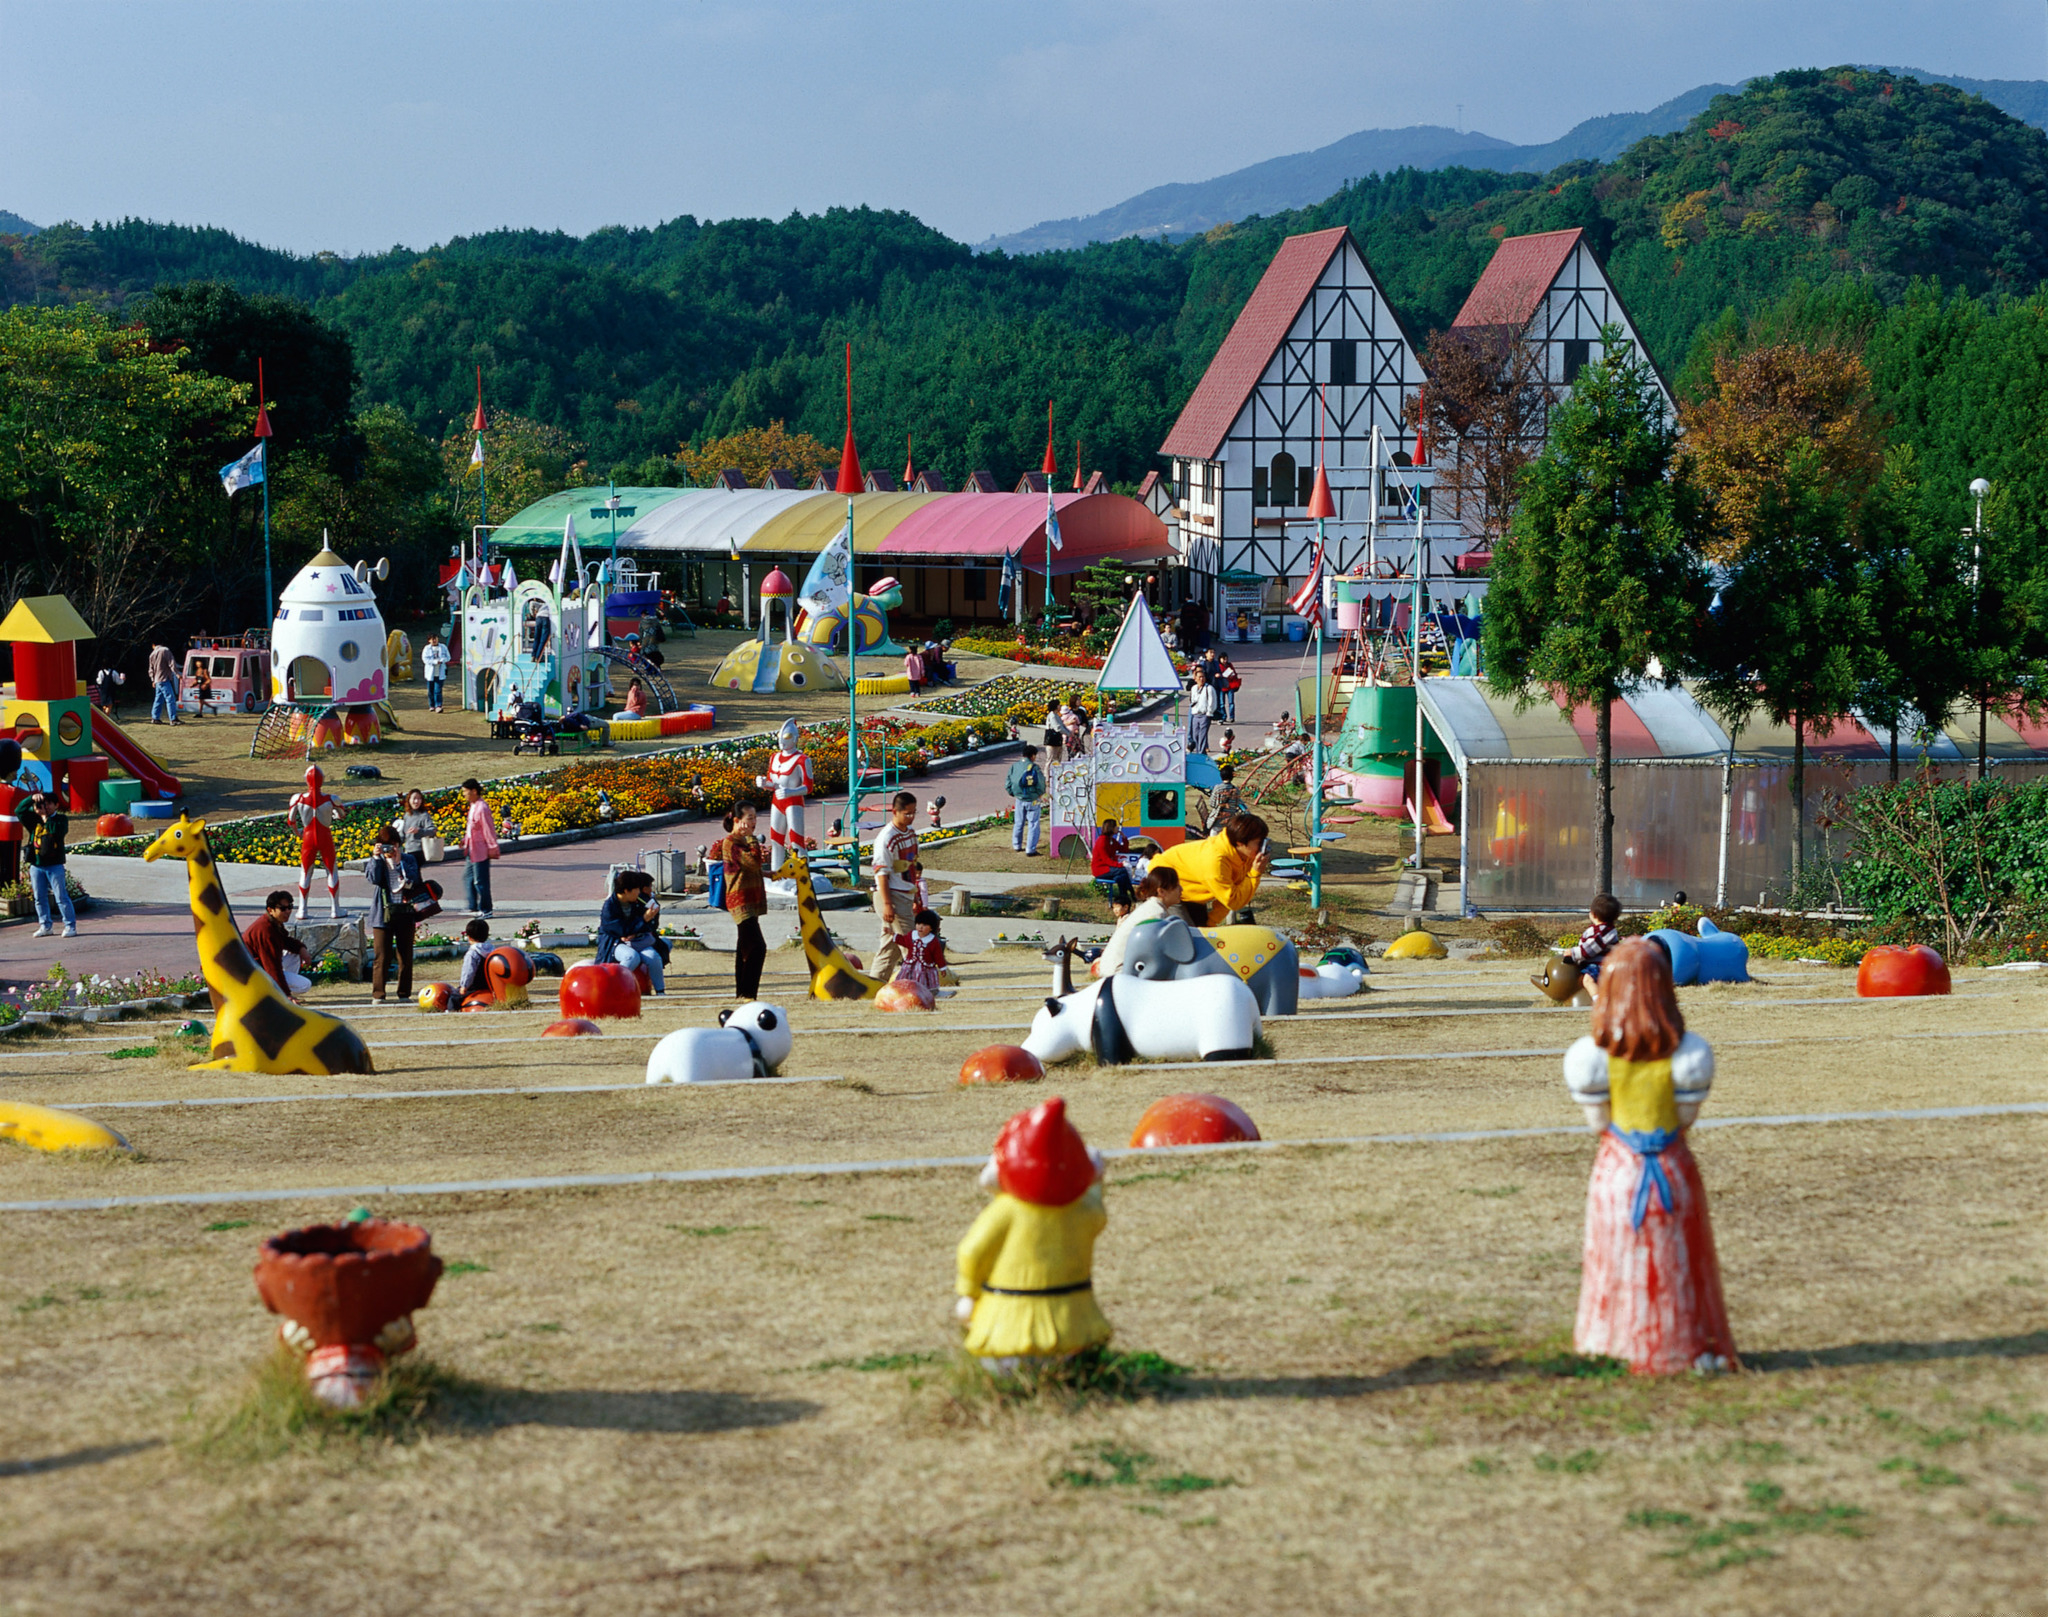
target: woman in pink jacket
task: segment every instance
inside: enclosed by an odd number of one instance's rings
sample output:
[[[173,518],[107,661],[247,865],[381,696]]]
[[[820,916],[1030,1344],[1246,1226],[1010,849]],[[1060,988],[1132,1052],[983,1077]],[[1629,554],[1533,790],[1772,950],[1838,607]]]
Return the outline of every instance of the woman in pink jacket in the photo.
[[[492,810],[478,781],[473,778],[463,781],[461,789],[468,806],[463,842],[468,861],[466,881],[468,903],[471,913],[487,920],[492,918],[490,864],[500,853]]]

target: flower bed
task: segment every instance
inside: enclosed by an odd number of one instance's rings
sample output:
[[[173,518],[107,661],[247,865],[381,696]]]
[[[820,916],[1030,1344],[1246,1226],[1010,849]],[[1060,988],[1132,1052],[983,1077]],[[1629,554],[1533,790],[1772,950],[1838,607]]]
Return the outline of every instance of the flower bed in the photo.
[[[740,800],[760,797],[754,780],[765,771],[773,737],[762,735],[727,739],[657,754],[580,761],[546,772],[497,779],[483,783],[502,835],[507,824],[517,824],[523,837],[603,825],[600,803],[608,800],[616,820],[678,810],[720,816]],[[217,857],[234,862],[294,866],[299,863],[299,837],[280,815],[209,823],[209,841]],[[350,862],[371,856],[376,831],[396,815],[399,798],[383,796],[346,806],[334,827],[338,856]],[[845,721],[834,721],[800,729],[801,744],[810,752],[818,797],[827,798],[846,790]],[[904,749],[905,764],[929,745],[925,732],[900,720],[862,721],[861,734],[872,755],[883,748]],[[459,790],[449,789],[426,794],[438,831],[451,846],[460,844],[467,809]],[[139,856],[154,834],[79,843],[73,852]]]
[[[954,651],[1004,659],[1020,663],[1086,670],[1100,669],[1106,661],[1106,652],[1100,654],[1072,640],[1042,644],[1031,644],[1020,639],[1002,639],[988,636],[970,635],[957,638],[951,644]],[[1186,672],[1186,660],[1177,652],[1172,652],[1174,665],[1179,672]]]
[[[202,985],[196,974],[174,978],[146,971],[129,978],[109,973],[75,977],[60,963],[53,965],[42,982],[7,991],[5,1003],[0,1003],[0,1026],[16,1021],[26,1012],[48,1012],[85,1007],[97,1007],[199,992]]]
[[[1085,701],[1092,709],[1097,705],[1095,690],[1091,682],[1040,678],[1022,675],[1007,675],[944,696],[909,704],[913,710],[971,717],[1008,717],[1013,708],[1030,708],[1035,719],[1041,720],[1050,701]]]

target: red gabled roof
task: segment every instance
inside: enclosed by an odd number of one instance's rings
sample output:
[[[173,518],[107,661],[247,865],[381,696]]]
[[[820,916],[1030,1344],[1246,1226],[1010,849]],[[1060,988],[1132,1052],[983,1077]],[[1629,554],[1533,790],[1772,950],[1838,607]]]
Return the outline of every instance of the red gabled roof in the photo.
[[[1453,321],[1453,328],[1483,326],[1525,327],[1584,235],[1582,229],[1575,228],[1504,239]]]
[[[1199,459],[1212,459],[1334,254],[1350,235],[1346,226],[1285,238],[1161,447],[1162,454]]]

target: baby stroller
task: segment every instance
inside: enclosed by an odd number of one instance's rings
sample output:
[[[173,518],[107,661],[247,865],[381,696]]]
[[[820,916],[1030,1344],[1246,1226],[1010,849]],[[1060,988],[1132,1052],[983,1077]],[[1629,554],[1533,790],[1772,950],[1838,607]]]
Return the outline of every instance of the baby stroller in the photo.
[[[547,717],[544,705],[538,699],[527,699],[520,703],[514,718],[515,736],[514,756],[531,751],[535,756],[558,755],[560,750],[557,725]]]

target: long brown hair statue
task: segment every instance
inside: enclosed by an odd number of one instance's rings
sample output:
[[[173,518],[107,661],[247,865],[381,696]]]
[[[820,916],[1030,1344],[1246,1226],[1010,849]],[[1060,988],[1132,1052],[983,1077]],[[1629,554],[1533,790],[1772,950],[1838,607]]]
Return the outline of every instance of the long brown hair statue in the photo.
[[[1676,1000],[1668,954],[1656,943],[1640,938],[1626,940],[1612,950],[1603,965],[1599,995],[1591,1016],[1593,1041],[1604,1051],[1635,1063],[1667,1059],[1678,1049],[1685,1035],[1685,1021]]]
[[[1590,1034],[1573,1044],[1564,1061],[1567,1085],[1601,1139],[1588,1188],[1581,1293],[1573,1341],[1578,1353],[1624,1359],[1637,1374],[1726,1370],[1736,1366],[1703,1181],[1686,1136],[1713,1082],[1713,1054],[1698,1033],[1688,1033],[1673,988],[1668,957],[1657,943],[1639,939],[1620,943],[1605,960]]]

